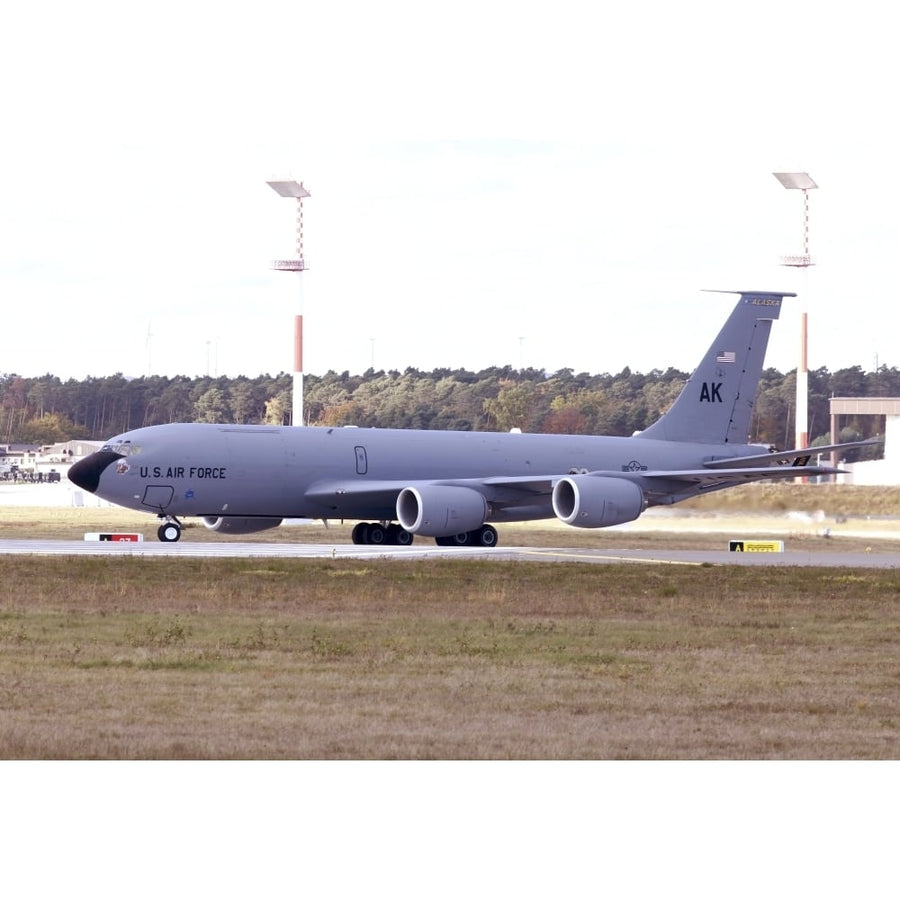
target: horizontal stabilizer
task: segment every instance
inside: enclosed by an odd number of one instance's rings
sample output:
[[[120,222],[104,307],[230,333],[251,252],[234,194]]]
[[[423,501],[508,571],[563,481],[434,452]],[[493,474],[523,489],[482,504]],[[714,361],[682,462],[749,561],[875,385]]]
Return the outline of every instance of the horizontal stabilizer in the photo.
[[[750,456],[716,459],[703,464],[707,469],[725,469],[771,465],[794,467],[806,466],[812,458],[835,450],[842,451],[883,444],[884,438],[874,438],[861,441],[851,442],[774,452]]]

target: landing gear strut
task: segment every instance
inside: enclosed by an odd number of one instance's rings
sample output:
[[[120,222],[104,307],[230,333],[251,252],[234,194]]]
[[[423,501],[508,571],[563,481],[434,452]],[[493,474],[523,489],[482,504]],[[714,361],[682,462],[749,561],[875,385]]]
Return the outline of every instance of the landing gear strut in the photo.
[[[158,538],[161,542],[176,542],[180,539],[182,528],[181,523],[173,517],[164,517],[160,514],[159,518],[165,518],[165,521],[159,527],[157,532]]]

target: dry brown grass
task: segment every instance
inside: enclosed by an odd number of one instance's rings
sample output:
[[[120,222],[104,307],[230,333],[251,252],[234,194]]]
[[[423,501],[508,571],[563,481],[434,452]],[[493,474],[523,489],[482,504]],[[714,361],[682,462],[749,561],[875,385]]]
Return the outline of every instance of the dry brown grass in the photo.
[[[0,758],[816,758],[896,758],[900,753],[900,572],[815,569],[673,568],[452,561],[159,560],[134,558],[2,558],[0,562]]]
[[[787,481],[783,482],[760,482],[727,489],[682,503],[679,508],[686,510],[753,513],[797,511],[815,512],[821,511],[830,516],[900,516],[900,487],[832,484],[807,484]]]

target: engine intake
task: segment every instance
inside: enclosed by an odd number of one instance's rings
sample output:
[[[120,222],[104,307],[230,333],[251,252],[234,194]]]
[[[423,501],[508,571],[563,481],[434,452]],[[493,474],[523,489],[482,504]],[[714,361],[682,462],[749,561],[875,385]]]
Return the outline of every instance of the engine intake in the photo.
[[[282,523],[282,518],[252,517],[202,517],[203,525],[212,531],[238,535],[249,534],[267,530],[278,526]]]
[[[646,507],[646,502],[641,488],[635,483],[626,479],[586,475],[574,475],[562,479],[553,487],[552,504],[555,515],[563,522],[576,527],[589,528],[607,527],[625,523],[637,519]]]
[[[440,485],[423,485],[418,487],[407,487],[400,492],[396,505],[397,518],[401,526],[408,532],[435,537],[444,537],[472,531],[484,524],[488,515],[488,506],[483,496],[477,491],[470,488]]]

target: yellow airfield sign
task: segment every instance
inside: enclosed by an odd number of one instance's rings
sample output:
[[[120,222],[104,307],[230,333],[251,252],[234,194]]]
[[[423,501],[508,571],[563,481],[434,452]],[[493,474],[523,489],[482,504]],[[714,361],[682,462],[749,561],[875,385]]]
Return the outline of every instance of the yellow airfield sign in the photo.
[[[737,539],[729,541],[729,551],[734,552],[784,552],[784,542],[780,540],[755,540]]]

